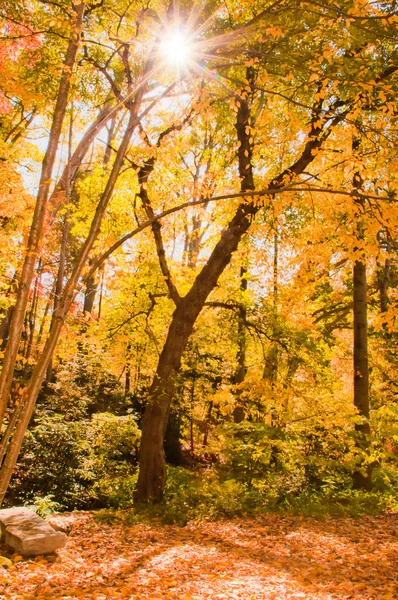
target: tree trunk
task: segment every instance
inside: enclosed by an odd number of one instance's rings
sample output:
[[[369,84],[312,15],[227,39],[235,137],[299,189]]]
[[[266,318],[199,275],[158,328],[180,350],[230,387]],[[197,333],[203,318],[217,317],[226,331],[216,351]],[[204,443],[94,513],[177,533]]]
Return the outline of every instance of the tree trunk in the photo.
[[[280,335],[278,323],[278,265],[279,243],[279,236],[277,224],[274,233],[273,268],[273,291],[272,322],[272,327],[271,331],[272,339],[270,346],[265,357],[263,373],[263,379],[269,382],[271,389],[275,388],[278,379],[279,353],[278,339]],[[274,405],[270,413],[271,425],[275,424],[278,420],[278,413]]]
[[[1,339],[0,348],[3,350],[6,346],[9,336],[10,326],[14,309],[14,305],[10,305],[7,309],[6,313],[0,325],[0,341]]]
[[[238,385],[244,382],[246,371],[246,328],[247,312],[245,306],[242,304],[239,309],[238,318],[238,347],[237,360],[238,366],[234,378],[235,385]],[[235,423],[241,423],[245,418],[245,412],[241,397],[241,392],[239,389],[236,393],[236,405],[233,412],[233,418]],[[240,288],[242,292],[247,291],[247,280],[246,276],[247,270],[243,267],[241,267],[241,279]]]
[[[24,352],[24,357],[27,362],[30,357],[33,345],[37,314],[38,303],[39,295],[39,287],[41,283],[41,261],[39,260],[38,268],[34,286],[33,295],[31,303],[31,308],[28,314],[28,335],[26,341],[26,346]]]
[[[96,296],[98,288],[98,283],[96,279],[96,274],[94,273],[87,281],[86,283],[84,299],[83,313],[86,317],[86,313],[91,316],[93,313],[93,309]],[[91,266],[95,259],[90,259],[89,266]]]
[[[183,460],[181,442],[181,418],[180,411],[171,408],[167,425],[165,432],[164,445],[164,449],[167,463],[176,466],[180,466],[183,464]]]
[[[5,459],[0,471],[0,505],[3,500],[11,477],[14,470],[25,433],[34,409],[35,403],[60,334],[65,318],[74,299],[75,291],[83,269],[87,262],[89,254],[98,235],[103,217],[109,202],[121,168],[134,130],[137,124],[137,110],[145,90],[145,85],[140,90],[139,95],[130,112],[129,122],[104,191],[95,213],[87,238],[80,252],[73,272],[63,292],[53,318],[49,335],[42,353],[37,362],[22,398],[25,404],[25,410],[16,427],[13,439],[10,443]]]
[[[242,237],[250,226],[252,218],[259,209],[247,203],[240,205],[234,217],[216,245],[208,261],[196,278],[194,283],[187,295],[179,301],[173,315],[166,341],[159,359],[157,370],[148,395],[148,402],[143,419],[140,455],[140,466],[136,497],[140,501],[158,501],[162,500],[166,479],[166,465],[163,445],[165,432],[176,379],[183,353],[195,322],[202,309],[207,298],[216,285],[219,277],[227,266]],[[254,189],[251,161],[252,149],[249,141],[250,135],[249,119],[250,113],[248,102],[244,100],[239,100],[236,127],[240,146],[238,150],[239,171],[241,178],[241,191]]]
[[[357,409],[359,414],[363,421],[355,426],[358,438],[357,442],[359,447],[366,452],[369,452],[370,440],[369,409],[369,374],[368,365],[367,316],[367,291],[366,264],[360,261],[356,261],[353,270],[353,281],[354,285],[353,302],[354,324],[354,351],[353,355],[354,369],[354,404]],[[359,470],[353,473],[353,483],[355,489],[371,489],[372,485],[371,480],[371,466],[367,465],[364,469],[365,473]]]
[[[353,267],[353,335],[354,403],[362,422],[356,423],[355,428],[357,435],[356,441],[358,448],[367,455],[370,449],[370,431],[369,416],[370,412],[369,401],[368,337],[367,308],[367,289],[366,258],[363,252],[363,258],[356,260]],[[365,463],[353,473],[353,488],[370,490],[372,486],[372,464]],[[364,241],[364,228],[360,213],[365,208],[365,199],[356,197],[355,202],[358,207],[358,212],[356,226],[356,233],[358,241]],[[363,182],[361,175],[358,171],[353,177],[353,187],[358,190],[362,190]],[[361,142],[360,138],[354,138],[352,147],[354,154],[359,150]]]
[[[2,319],[0,325],[0,349],[4,351],[9,335],[9,331],[12,315],[15,305],[11,304],[6,311],[1,314]],[[14,293],[18,285],[18,281],[17,272],[15,272],[12,279],[11,283],[5,295],[7,297]]]
[[[43,163],[37,199],[18,288],[17,297],[13,313],[0,379],[0,427],[3,420],[9,397],[21,335],[28,300],[29,292],[34,273],[34,269],[37,259],[43,227],[53,168],[66,109],[71,81],[72,72],[75,62],[79,44],[85,6],[82,1],[73,5],[74,10],[71,34],[64,62],[56,104],[53,117],[48,146]]]
[[[47,316],[50,310],[51,299],[55,293],[56,283],[56,281],[54,281],[50,294],[46,303],[43,315],[35,344],[36,344],[37,348],[40,345],[43,335],[47,319]]]
[[[132,349],[131,342],[128,342],[126,350],[125,363],[125,397],[127,397],[131,390],[131,367],[132,353]]]
[[[98,321],[101,319],[102,311],[103,296],[104,288],[105,273],[105,269],[104,265],[101,265],[100,269],[99,269],[101,274],[100,279],[100,289],[98,305],[98,310],[97,317]]]
[[[229,263],[233,253],[236,249],[241,238],[250,226],[251,220],[257,209],[247,203],[240,206],[234,218],[222,235],[207,263],[197,277],[191,289],[185,297],[181,299],[173,314],[172,320],[164,347],[160,356],[156,374],[148,395],[148,402],[143,421],[140,456],[140,469],[137,492],[138,500],[145,501],[149,500],[160,501],[162,497],[166,479],[165,462],[163,447],[163,439],[177,374],[185,347],[197,318],[201,311],[208,296],[216,285],[219,277]]]
[[[180,300],[173,314],[171,323],[164,347],[160,356],[156,373],[148,395],[148,402],[143,420],[140,455],[140,466],[136,497],[140,501],[158,501],[162,500],[166,478],[166,473],[163,440],[174,389],[177,372],[179,368],[183,352],[196,320],[201,311],[208,296],[217,284],[218,279],[228,264],[241,239],[248,230],[259,208],[259,204],[242,203],[219,240],[206,264],[196,278],[194,283],[187,295]],[[296,162],[270,182],[270,187],[274,189],[287,184],[297,175],[301,174],[313,160],[334,127],[345,118],[344,113],[338,114],[326,128],[327,120],[319,125],[319,117],[314,113],[310,131],[302,153]],[[254,189],[253,173],[251,163],[252,150],[250,140],[250,109],[246,99],[237,98],[238,107],[236,127],[239,144],[238,153],[239,172],[242,192]],[[248,72],[246,77],[249,81],[254,77]]]
[[[53,307],[53,317],[56,312],[63,289],[67,263],[67,252],[69,239],[70,225],[70,214],[68,210],[64,217],[60,249],[58,270],[55,282],[55,289]],[[69,202],[71,193],[72,178],[71,171],[72,167],[71,163],[72,151],[73,123],[73,101],[71,104],[71,111],[69,125],[68,154],[68,162],[64,174],[64,198],[65,202]],[[52,383],[55,379],[53,369],[53,357],[51,357],[47,370],[46,377],[47,383]]]
[[[59,265],[58,268],[57,277],[55,281],[55,287],[53,307],[53,319],[59,303],[63,289],[66,269],[67,255],[67,248],[69,237],[70,224],[69,221],[69,212],[65,215],[60,251]],[[53,361],[51,357],[47,370],[46,379],[48,384],[54,382],[55,378],[53,368]],[[69,196],[69,188],[65,193]]]
[[[389,303],[388,292],[390,283],[391,271],[391,260],[389,256],[391,252],[391,238],[389,233],[387,230],[386,235],[386,250],[388,255],[383,264],[379,263],[377,265],[378,268],[377,273],[377,279],[379,291],[380,307],[380,312],[383,313],[387,312]]]

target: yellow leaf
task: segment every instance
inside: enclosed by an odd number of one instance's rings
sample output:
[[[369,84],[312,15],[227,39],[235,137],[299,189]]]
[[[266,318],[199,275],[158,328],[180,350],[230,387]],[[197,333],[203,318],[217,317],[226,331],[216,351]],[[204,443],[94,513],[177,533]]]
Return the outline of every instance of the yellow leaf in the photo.
[[[11,560],[5,557],[1,556],[0,557],[0,566],[2,566],[6,568],[10,567],[13,564]]]

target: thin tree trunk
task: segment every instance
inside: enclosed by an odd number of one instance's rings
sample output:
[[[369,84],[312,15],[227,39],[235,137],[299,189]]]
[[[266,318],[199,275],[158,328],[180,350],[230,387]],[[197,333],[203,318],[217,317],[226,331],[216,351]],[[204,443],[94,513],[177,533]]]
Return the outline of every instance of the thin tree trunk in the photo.
[[[3,500],[11,477],[14,470],[25,433],[33,412],[36,400],[46,373],[47,368],[58,340],[66,316],[73,301],[76,289],[83,269],[86,264],[91,250],[99,232],[102,220],[109,202],[121,168],[134,130],[137,124],[137,112],[145,89],[144,85],[137,94],[136,99],[131,108],[129,122],[119,149],[111,172],[101,199],[98,205],[86,240],[81,250],[74,269],[61,297],[53,318],[51,329],[42,354],[38,360],[28,383],[24,394],[25,410],[16,427],[13,439],[10,443],[5,460],[0,471],[0,505]]]
[[[131,368],[132,348],[130,340],[127,345],[126,352],[125,376],[125,398],[130,393],[131,387]]]
[[[0,348],[3,350],[6,346],[9,336],[10,326],[14,309],[14,305],[10,305],[7,309],[6,313],[0,325],[0,341],[1,339]]]
[[[116,108],[113,108],[111,104],[107,103],[101,109],[95,121],[87,129],[70,158],[65,166],[64,170],[53,191],[50,198],[50,203],[52,207],[53,218],[59,209],[63,204],[68,191],[72,188],[72,183],[81,164],[95,138],[111,117],[115,114]]]
[[[9,336],[9,331],[12,315],[14,309],[14,305],[12,303],[2,315],[2,319],[0,325],[0,348],[2,351],[5,347]],[[15,272],[12,279],[11,283],[5,295],[7,297],[12,294],[18,285],[18,281],[17,272]]]
[[[82,1],[73,5],[74,12],[73,16],[72,29],[64,63],[49,139],[49,143],[43,163],[38,193],[23,266],[19,283],[17,297],[13,313],[8,342],[6,348],[0,380],[0,425],[1,427],[7,405],[15,367],[16,358],[18,351],[30,288],[38,255],[52,175],[54,165],[67,104],[71,81],[71,75],[75,62],[79,44],[85,6]]]
[[[102,313],[103,293],[104,289],[105,269],[103,264],[100,269],[101,275],[100,292],[99,296],[98,309],[98,314],[97,319],[100,320]]]
[[[235,385],[238,385],[244,382],[246,371],[246,331],[247,311],[243,303],[239,309],[238,318],[238,351],[237,358],[238,366],[235,374],[234,381]],[[245,412],[241,397],[241,390],[236,391],[236,405],[233,412],[233,418],[235,423],[239,423],[243,421],[245,417]],[[240,275],[241,277],[240,290],[243,292],[247,290],[247,271],[245,267],[241,267]]]
[[[272,318],[272,336],[273,340],[267,353],[265,360],[263,375],[263,379],[269,381],[272,389],[274,388],[277,381],[278,375],[279,350],[277,340],[279,333],[277,322],[278,314],[278,261],[279,245],[278,228],[276,227],[274,234],[273,273],[273,295]],[[276,416],[275,411],[271,411],[271,420],[274,421]]]
[[[366,259],[364,255],[361,259],[355,260],[353,268],[353,336],[354,404],[362,421],[355,424],[357,435],[357,447],[368,454],[370,449],[370,430],[369,417],[370,413],[369,398],[368,337],[367,306],[367,288]],[[361,469],[357,469],[353,474],[353,488],[370,490],[372,486],[372,464],[363,464]],[[357,198],[355,202],[359,208],[356,225],[356,233],[358,241],[364,241],[364,236],[363,224],[360,213],[364,208],[366,200]],[[360,173],[354,175],[353,185],[355,189],[362,189],[363,181]],[[356,138],[353,142],[353,153],[357,152],[360,147],[360,139]]]
[[[112,149],[113,137],[114,139],[116,124],[116,116],[113,112],[109,128],[107,128],[108,133],[107,140],[107,146],[106,144],[103,162],[104,166],[108,165],[109,162],[111,157]]]
[[[50,309],[50,305],[52,302],[52,297],[55,293],[56,281],[54,281],[53,286],[51,290],[50,295],[46,303],[44,311],[39,330],[36,341],[36,346],[39,346],[41,342],[43,335],[47,317],[48,313]]]
[[[28,322],[28,329],[29,333],[26,342],[26,346],[24,354],[26,361],[30,358],[30,355],[32,350],[34,337],[34,333],[36,325],[37,312],[39,293],[39,288],[41,281],[41,261],[39,260],[36,279],[35,280],[33,296],[31,304],[31,309],[29,313]]]
[[[70,228],[69,217],[69,213],[66,213],[64,220],[64,224],[60,250],[60,256],[57,277],[55,283],[55,287],[53,307],[53,319],[58,306],[63,289],[65,276],[67,257],[67,248]],[[47,370],[46,379],[48,384],[54,382],[53,361],[53,357],[51,357]],[[67,193],[69,196],[69,189]]]
[[[97,273],[95,272],[87,279],[85,289],[83,309],[83,315],[86,316],[86,313],[92,317],[95,300],[97,294],[98,288]],[[113,137],[114,137],[116,121],[115,119],[115,115],[113,114],[108,132],[107,141],[103,162],[104,168],[108,165],[111,155]],[[96,262],[95,256],[89,260],[89,266]],[[101,294],[101,302],[102,300],[102,292]],[[99,307],[99,313],[101,307]]]
[[[205,423],[205,429],[203,439],[203,447],[206,447],[208,444],[208,437],[210,425],[213,406],[213,401],[210,401],[208,407]]]
[[[380,312],[383,313],[387,312],[388,308],[389,300],[388,295],[388,291],[390,283],[391,271],[391,260],[389,256],[391,252],[391,238],[388,231],[386,233],[387,238],[386,241],[386,250],[388,255],[384,262],[384,264],[378,263],[377,278],[379,292]]]
[[[58,307],[64,284],[67,260],[67,250],[69,238],[70,226],[70,215],[68,210],[64,217],[62,235],[61,240],[59,262],[57,275],[55,283],[55,288],[53,308],[53,317]],[[68,154],[68,162],[64,172],[65,177],[64,182],[64,198],[67,203],[70,199],[72,181],[71,170],[72,143],[73,131],[73,101],[71,104],[71,111],[69,125]],[[53,357],[51,357],[47,370],[46,379],[48,383],[54,382],[53,361]]]
[[[195,394],[195,388],[196,378],[195,374],[193,374],[191,390],[190,397],[190,450],[192,457],[195,449],[194,444],[194,416]]]
[[[83,313],[86,317],[86,314],[92,316],[93,312],[94,304],[98,288],[98,283],[96,277],[96,272],[87,280],[86,284],[84,298]],[[89,259],[89,266],[91,266],[95,259]]]
[[[357,409],[360,416],[363,419],[361,423],[357,423],[355,427],[358,437],[358,444],[361,449],[368,453],[370,447],[369,402],[369,383],[367,325],[367,294],[366,263],[359,261],[355,261],[353,272],[354,294],[353,292],[354,336],[354,404]],[[359,489],[371,489],[372,485],[371,480],[371,465],[364,466],[364,472],[359,470],[355,472],[353,476],[354,488]]]

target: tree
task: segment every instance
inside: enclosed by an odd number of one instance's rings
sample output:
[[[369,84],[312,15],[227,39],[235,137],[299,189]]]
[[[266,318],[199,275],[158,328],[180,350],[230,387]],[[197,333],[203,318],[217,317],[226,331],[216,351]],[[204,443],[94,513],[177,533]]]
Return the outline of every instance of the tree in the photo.
[[[53,234],[42,236],[44,221],[39,221],[37,240],[44,238],[29,265],[41,263],[42,281],[50,281],[57,296],[52,312],[48,298],[38,296],[39,282],[17,305],[19,318],[30,322],[29,340],[43,337],[48,325],[39,327],[38,319],[53,313],[44,348],[26,348],[36,361],[14,414],[7,413],[8,428],[2,441],[7,454],[0,477],[2,493],[6,488],[28,421],[69,311],[82,311],[77,292],[87,286],[94,292],[96,270],[113,255],[110,266],[101,320],[115,338],[119,332],[124,372],[131,385],[131,351],[148,345],[154,350],[146,363],[146,377],[154,373],[144,417],[138,495],[141,500],[161,499],[165,482],[164,437],[184,351],[205,306],[229,310],[236,320],[239,307],[239,351],[240,376],[251,359],[251,344],[242,327],[255,332],[262,343],[266,332],[278,346],[263,345],[269,351],[282,348],[273,364],[272,385],[281,389],[299,375],[300,356],[311,343],[308,329],[282,324],[288,311],[282,300],[289,295],[281,292],[285,249],[279,251],[275,271],[274,327],[258,327],[247,317],[252,310],[238,296],[249,298],[255,266],[244,264],[251,277],[240,274],[243,252],[236,252],[245,238],[256,260],[263,235],[271,245],[276,239],[270,223],[275,222],[279,241],[288,239],[284,226],[299,237],[305,255],[290,262],[293,272],[327,269],[335,252],[345,252],[345,261],[353,260],[358,237],[349,223],[344,234],[339,226],[340,212],[351,217],[358,202],[380,197],[380,183],[367,176],[365,190],[353,189],[354,162],[349,142],[354,131],[360,131],[389,153],[381,137],[394,118],[395,55],[391,43],[395,21],[391,6],[298,6],[286,0],[254,10],[247,0],[250,16],[242,22],[242,5],[229,2],[229,12],[218,2],[190,14],[187,4],[177,17],[192,28],[186,40],[184,27],[179,25],[180,52],[185,59],[164,47],[175,30],[177,15],[173,5],[160,7],[161,20],[151,7],[120,1],[112,12],[106,4],[87,5],[84,30],[73,78],[73,96],[63,100],[73,100],[73,128],[86,130],[74,149],[73,135],[64,128],[57,185],[47,188],[44,207],[51,193],[51,213],[45,225],[54,224]],[[13,327],[3,370],[6,394],[20,342]],[[106,313],[108,295],[120,294],[130,281],[129,301],[113,310],[114,324]],[[322,256],[314,256],[312,238],[325,241]],[[228,280],[234,281],[234,300],[227,297]],[[260,299],[255,307],[266,319],[265,303]],[[130,264],[136,276],[121,282]],[[183,219],[165,217],[187,209]],[[96,328],[88,322],[84,328],[88,337]],[[129,240],[150,227],[137,243]],[[156,351],[163,344],[155,374]],[[109,123],[109,135],[98,134]],[[162,51],[173,64],[161,60]],[[336,226],[342,239],[336,239]]]
[[[176,377],[184,350],[196,320],[208,296],[217,284],[218,279],[231,260],[232,255],[260,207],[250,201],[241,204],[188,293],[178,301],[159,361],[156,374],[149,392],[148,403],[143,422],[140,465],[137,496],[141,500],[158,500],[162,498],[166,477],[163,447],[163,438],[170,409]],[[318,81],[313,100],[310,130],[301,154],[291,165],[273,178],[268,188],[268,192],[290,184],[303,174],[324,147],[326,141],[334,130],[352,111],[360,111],[367,100],[366,94],[350,95],[346,90],[341,98],[329,89],[330,79],[324,74],[329,70],[327,66],[321,74],[313,73],[308,81]],[[241,92],[237,102],[238,108],[236,125],[239,146],[238,153],[239,174],[242,193],[254,189],[250,113],[252,109],[251,102],[255,88],[255,68],[251,66],[247,69],[245,81],[247,87]],[[325,60],[332,65],[330,72],[340,63],[340,56],[333,57],[333,50],[323,50],[318,64]],[[378,81],[382,81],[394,72],[395,68],[386,67],[377,77]],[[353,35],[352,44],[353,50],[345,52],[348,59],[357,56],[357,41]],[[268,28],[275,39],[284,35],[283,30]]]

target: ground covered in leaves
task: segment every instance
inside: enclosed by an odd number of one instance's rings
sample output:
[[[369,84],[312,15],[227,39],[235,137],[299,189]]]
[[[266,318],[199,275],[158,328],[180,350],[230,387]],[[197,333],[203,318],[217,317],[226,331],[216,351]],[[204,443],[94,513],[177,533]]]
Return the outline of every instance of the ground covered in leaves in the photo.
[[[183,528],[175,525],[102,523],[89,512],[77,512],[55,517],[57,523],[69,529],[67,545],[52,556],[29,559],[13,554],[4,546],[0,546],[0,554],[11,559],[13,564],[7,569],[0,567],[0,599],[25,600],[56,599],[119,600],[164,599],[186,600],[223,599],[267,600],[300,599],[320,600],[357,598],[364,599],[391,600],[398,598],[398,515],[319,520],[269,515],[257,520],[237,519],[214,522],[190,523]]]

